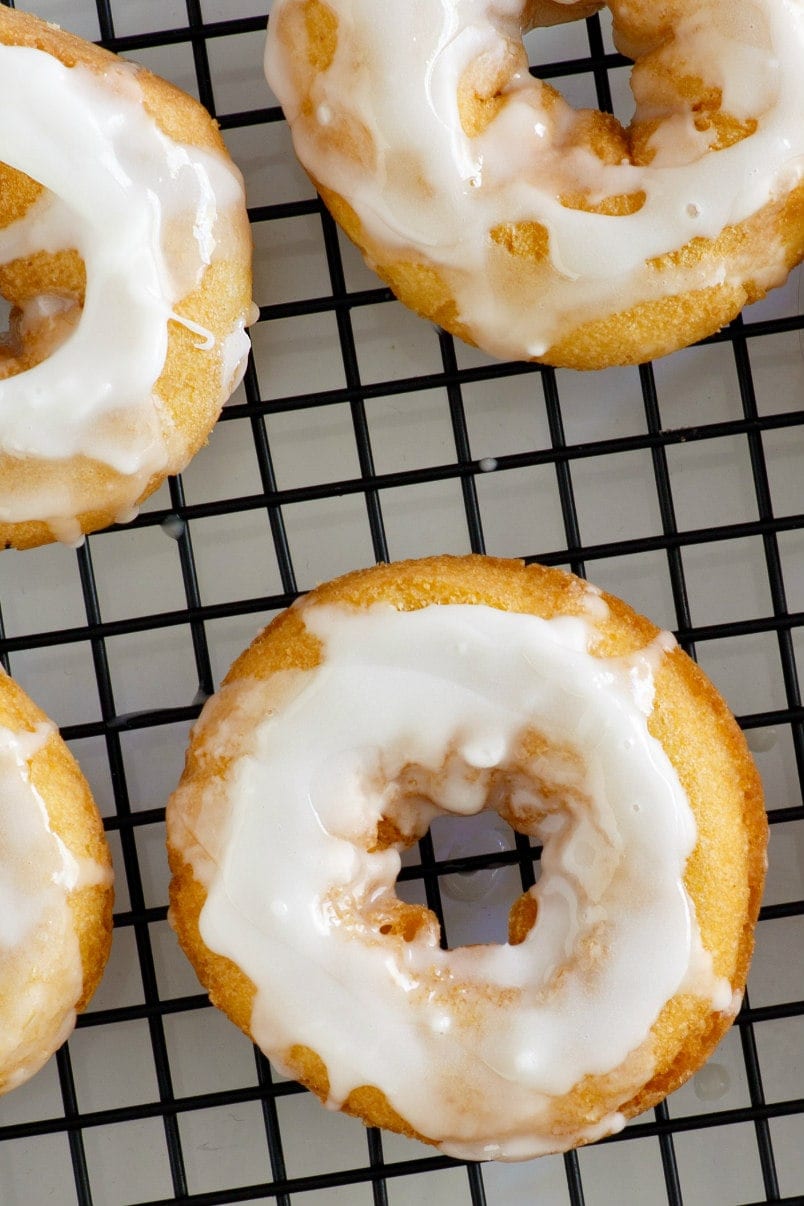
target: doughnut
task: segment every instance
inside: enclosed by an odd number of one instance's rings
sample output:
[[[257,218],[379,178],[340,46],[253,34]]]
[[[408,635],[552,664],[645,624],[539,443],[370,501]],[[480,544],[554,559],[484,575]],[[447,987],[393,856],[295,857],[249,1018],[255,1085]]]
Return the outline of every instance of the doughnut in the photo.
[[[133,518],[140,503],[170,474],[180,471],[204,442],[245,368],[251,300],[251,245],[241,177],[226,152],[216,124],[196,101],[152,74],[32,16],[0,6],[0,99],[5,119],[0,127],[0,294],[10,305],[9,331],[0,341],[0,547],[28,548],[54,540],[80,544],[84,533]]]
[[[614,1132],[687,1079],[707,1058],[740,1009],[764,877],[767,830],[760,782],[740,730],[721,697],[673,639],[619,601],[563,571],[492,558],[443,556],[358,571],[314,590],[271,623],[239,658],[193,730],[183,777],[167,808],[172,924],[212,1001],[251,1037],[281,1072],[311,1088],[328,1106],[428,1143],[457,1158],[517,1160],[568,1149]],[[429,909],[402,901],[394,891],[402,854],[438,815],[464,816],[491,809],[543,848],[539,880],[510,905],[508,943],[442,948],[439,921]]]
[[[522,36],[539,26],[588,16],[603,5],[559,0],[424,0],[414,5],[358,0],[278,0],[271,12],[265,58],[267,78],[290,123],[296,153],[332,214],[399,299],[418,313],[494,356],[585,370],[645,362],[712,334],[786,277],[804,255],[804,13],[800,4],[767,0],[639,0],[609,0],[616,47],[634,61],[631,79],[636,114],[627,129],[609,113],[571,107],[551,85],[531,77]]]
[[[113,901],[111,862],[100,819],[84,777],[55,727],[14,681],[0,670],[0,951],[0,1095],[14,1089],[35,1074],[72,1032],[77,1013],[85,1008],[102,975],[110,947]]]

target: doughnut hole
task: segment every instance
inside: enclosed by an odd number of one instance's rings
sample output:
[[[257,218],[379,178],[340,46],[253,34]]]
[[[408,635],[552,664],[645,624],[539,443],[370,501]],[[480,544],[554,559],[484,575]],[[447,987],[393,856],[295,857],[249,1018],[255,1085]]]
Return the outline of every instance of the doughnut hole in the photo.
[[[531,729],[522,734],[511,757],[502,765],[489,768],[472,765],[456,747],[448,751],[441,766],[436,770],[408,763],[389,783],[380,775],[367,777],[373,792],[382,792],[387,802],[374,832],[358,844],[371,853],[407,849],[423,836],[436,816],[450,817],[456,826],[481,813],[497,814],[517,832],[561,846],[579,826],[586,829],[591,861],[600,864],[594,848],[597,827],[592,804],[586,793],[586,764],[581,754],[570,747],[553,745],[541,733]],[[376,886],[362,899],[335,889],[326,898],[324,909],[330,919],[364,941],[399,940],[437,945],[442,937],[436,914],[422,905],[405,902],[397,896],[394,884],[378,880]],[[508,913],[508,942],[517,945],[526,939],[537,920],[537,900],[527,891],[515,899]],[[606,839],[600,835],[600,848],[604,851]]]
[[[83,302],[86,282],[83,262],[74,250],[55,253],[39,252],[0,263],[0,296],[7,304],[7,329],[0,329],[0,377],[8,377],[32,367],[48,357],[69,335],[76,325]],[[43,198],[43,187],[26,175],[0,162],[0,195],[4,199],[0,218],[0,233],[26,216],[31,207]]]
[[[9,328],[0,345],[0,377],[9,377],[32,368],[46,359],[68,338],[77,325],[83,305],[86,281],[83,262],[75,251],[53,253],[39,252],[0,266],[0,295],[9,303]]]
[[[585,823],[593,809],[582,788],[586,772],[585,758],[571,747],[555,745],[535,729],[523,733],[506,765],[483,769],[471,764],[454,749],[449,751],[442,766],[435,771],[418,765],[407,764],[387,787],[391,798],[378,824],[371,850],[411,845],[428,828],[423,818],[446,809],[447,797],[467,803],[466,812],[472,814],[471,804],[482,803],[482,808],[499,814],[518,831],[561,844],[577,825]],[[360,941],[380,946],[385,942],[420,942],[437,944],[440,936],[436,915],[423,906],[406,904],[390,893],[361,909],[358,902],[328,898],[329,912]],[[611,1073],[601,1077],[586,1076],[555,1106],[556,1134],[565,1128],[571,1134],[579,1114],[594,1117],[606,1095],[622,1095],[622,1085],[649,1078],[652,1058],[649,1052],[637,1050]],[[341,1106],[344,1112],[428,1143],[435,1140],[416,1131],[392,1106],[380,1087],[364,1083],[351,1091]],[[698,1027],[709,1043],[712,1026],[702,1005],[688,997],[668,1004],[654,1030],[658,1042],[672,1041],[674,1034]],[[326,1102],[331,1089],[326,1063],[313,1049],[296,1043],[282,1057],[291,1075]],[[536,897],[526,892],[513,901],[508,918],[508,940],[511,945],[523,944],[539,921]],[[505,1008],[507,989],[473,983],[473,992],[490,993]],[[585,954],[591,968],[604,955],[602,943],[593,943]],[[665,1077],[669,1088],[679,1076],[676,1069]],[[455,1008],[454,986],[446,989]],[[643,1108],[654,1098],[647,1096],[639,1105]],[[439,987],[433,983],[430,991],[438,993]]]
[[[604,165],[617,165],[628,160],[630,153],[628,133],[614,115],[594,110],[580,110],[572,114],[560,94],[548,84],[539,81],[541,113],[548,119],[554,118],[550,135],[558,147],[567,151],[586,151]],[[497,76],[492,75],[484,58],[477,59],[464,74],[459,86],[459,111],[464,131],[470,138],[482,134],[504,105],[503,90],[514,70],[522,70],[522,63],[513,63],[514,53],[512,47],[510,73],[505,65],[497,64]],[[503,246],[515,257],[531,262],[547,260],[549,252],[546,228],[532,221],[498,226],[490,231],[492,241]],[[591,189],[561,192],[558,200],[567,208],[614,216],[633,214],[643,207],[646,199],[644,191],[595,198]],[[565,131],[559,142],[559,127]]]

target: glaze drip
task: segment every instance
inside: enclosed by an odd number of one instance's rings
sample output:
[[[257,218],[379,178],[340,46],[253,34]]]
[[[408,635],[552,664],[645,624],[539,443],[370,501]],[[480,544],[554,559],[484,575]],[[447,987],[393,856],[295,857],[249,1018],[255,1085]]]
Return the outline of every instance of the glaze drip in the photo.
[[[70,894],[85,886],[111,883],[110,871],[91,860],[76,858],[51,828],[45,803],[30,779],[29,761],[42,749],[54,731],[50,724],[42,724],[32,731],[14,731],[0,726],[0,983],[3,987],[0,1004],[0,1068],[16,1066],[14,1076],[4,1079],[0,1087],[3,1092],[26,1080],[43,1061],[40,1026],[47,1024],[49,983],[54,979],[59,985],[59,1001],[78,1002],[83,989],[83,970],[74,921],[69,902]],[[66,1009],[50,1051],[67,1038],[75,1023],[75,1011]],[[45,969],[46,975],[32,973],[35,968]],[[13,983],[14,993],[6,990]]]
[[[411,5],[379,5],[373,0],[326,0],[337,29],[332,62],[314,71],[299,65],[305,50],[292,44],[291,22],[300,20],[297,0],[279,0],[271,13],[265,72],[289,120],[298,157],[316,182],[345,199],[359,218],[369,259],[377,265],[418,264],[435,269],[457,305],[457,321],[479,345],[499,356],[540,357],[578,326],[667,296],[752,279],[765,290],[782,281],[788,272],[782,240],[770,239],[757,268],[735,252],[726,268],[723,258],[659,268],[656,261],[699,238],[714,239],[789,191],[804,179],[804,71],[804,7],[796,0],[686,3],[672,6],[672,29],[653,30],[650,14],[642,31],[634,4],[611,0],[615,35],[626,54],[644,58],[634,70],[635,124],[646,136],[640,156],[630,157],[627,143],[619,160],[605,162],[583,142],[581,116],[528,72],[522,42],[526,5],[518,0],[437,0]],[[499,248],[512,230],[541,230],[546,252],[516,274]],[[466,131],[461,104],[461,89],[488,86],[498,80],[494,112],[483,129]],[[721,145],[718,122],[703,120],[697,103],[668,88],[667,77],[692,80],[712,111],[742,130],[731,145]],[[632,198],[626,213],[592,212],[605,198]]]
[[[626,660],[594,656],[599,597],[591,595],[589,616],[546,620],[480,606],[433,606],[406,613],[381,604],[361,611],[331,605],[301,605],[305,626],[322,644],[321,664],[314,670],[276,673],[267,681],[235,682],[207,705],[196,731],[200,759],[232,758],[224,778],[211,782],[182,837],[183,852],[207,894],[199,925],[204,943],[239,966],[257,987],[251,1026],[256,1042],[286,1071],[288,1050],[299,1043],[318,1053],[326,1065],[332,1106],[340,1106],[358,1085],[375,1084],[413,1128],[459,1158],[521,1159],[597,1138],[622,1126],[620,1115],[588,1116],[580,1131],[566,1128],[566,1098],[588,1075],[609,1075],[627,1100],[651,1072],[650,1031],[666,1002],[682,989],[723,1011],[733,1009],[731,985],[714,974],[684,882],[685,863],[697,839],[694,818],[675,771],[648,728],[655,674],[674,642],[668,634]],[[469,814],[494,807],[518,828],[544,842],[541,877],[531,892],[537,921],[521,943],[441,950],[434,916],[406,937],[394,930],[400,847],[377,840],[384,821],[412,841],[438,812]],[[189,810],[192,788],[180,788],[171,802],[171,817],[187,817]]]
[[[30,176],[46,190],[19,219],[0,230],[0,265],[40,252],[78,251],[87,269],[86,300],[79,320],[36,366],[0,380],[0,455],[57,462],[83,456],[130,478],[133,503],[156,472],[177,471],[187,458],[156,387],[166,359],[169,320],[187,325],[210,354],[210,372],[220,374],[221,401],[236,384],[248,351],[245,317],[220,350],[212,333],[176,313],[177,304],[196,288],[209,265],[228,253],[226,227],[231,213],[244,205],[241,176],[223,155],[172,142],[143,108],[137,68],[120,60],[100,76],[81,65],[69,68],[43,50],[0,44],[0,105],[15,117],[0,130],[0,161]],[[40,519],[55,529],[88,505],[85,500],[56,496],[43,473],[35,473],[25,491],[0,499],[0,520],[12,523]]]

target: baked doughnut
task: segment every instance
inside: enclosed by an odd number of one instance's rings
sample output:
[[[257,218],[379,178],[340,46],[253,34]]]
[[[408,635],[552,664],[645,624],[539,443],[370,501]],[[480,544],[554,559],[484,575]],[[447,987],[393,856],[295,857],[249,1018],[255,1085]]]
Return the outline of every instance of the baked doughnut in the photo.
[[[11,305],[10,332],[0,344],[0,547],[29,547],[57,539],[75,544],[86,532],[132,517],[138,504],[169,474],[181,470],[203,443],[245,367],[251,296],[251,242],[240,174],[229,159],[215,123],[196,101],[152,74],[29,15],[0,6],[0,102],[5,117],[0,130],[0,293]]]
[[[740,1008],[765,868],[766,826],[760,783],[739,728],[711,684],[671,638],[621,603],[562,571],[481,557],[439,557],[360,571],[320,587],[273,621],[234,665],[194,730],[182,781],[167,808],[172,924],[209,994],[285,1073],[305,1083],[330,1105],[435,1145],[458,1158],[519,1160],[585,1143],[615,1131],[688,1078],[710,1053]],[[508,944],[440,949],[438,921],[425,907],[403,903],[393,891],[402,849],[421,836],[436,813],[473,814],[491,808],[543,845],[540,879],[511,906]]]
[[[112,886],[111,861],[101,822],[82,774],[55,727],[10,678],[0,669],[0,1095],[30,1079],[67,1038],[75,1025],[76,1013],[85,1008],[100,979],[109,951],[112,923]]]
[[[616,46],[635,61],[631,81],[637,110],[629,128],[597,110],[574,111],[552,86],[529,76],[522,35],[537,25],[586,16],[603,5],[559,0],[433,0],[412,4],[379,4],[372,0],[277,0],[269,22],[266,75],[291,125],[296,152],[334,216],[399,298],[414,310],[494,355],[582,369],[643,362],[711,334],[784,278],[804,254],[804,16],[800,5],[759,0],[664,0],[660,3],[609,0]]]

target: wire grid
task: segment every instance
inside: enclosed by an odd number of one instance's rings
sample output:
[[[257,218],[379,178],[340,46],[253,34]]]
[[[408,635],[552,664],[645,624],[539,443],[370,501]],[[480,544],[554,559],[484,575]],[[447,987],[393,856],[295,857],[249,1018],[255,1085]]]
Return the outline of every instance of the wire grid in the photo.
[[[250,183],[260,317],[246,379],[198,461],[154,496],[133,524],[91,537],[81,548],[7,554],[0,561],[0,648],[6,666],[60,722],[99,798],[119,871],[115,955],[96,1001],[49,1069],[0,1104],[0,1199],[4,1203],[233,1203],[405,1203],[427,1195],[435,1203],[732,1203],[801,1201],[804,902],[804,721],[797,670],[804,605],[804,500],[795,452],[803,448],[801,319],[794,282],[701,346],[653,366],[589,376],[490,361],[402,311],[346,245],[295,166],[281,114],[258,78],[265,14],[258,0],[174,0],[169,4],[55,0],[40,13],[175,77],[216,115]],[[212,1008],[179,966],[167,929],[163,795],[177,778],[187,730],[229,662],[261,624],[319,578],[377,559],[469,549],[564,565],[620,593],[670,628],[722,686],[750,736],[768,787],[772,891],[763,907],[749,995],[712,1073],[594,1148],[515,1166],[467,1165],[321,1110],[299,1086],[283,1080]],[[471,874],[532,885],[538,853],[522,835],[496,840],[485,832],[457,849],[429,833],[401,873],[400,892],[425,901],[441,919],[445,938],[457,933],[448,885]],[[596,16],[573,27],[571,46],[548,63],[551,34],[542,36],[539,72],[580,102],[615,110],[628,68]],[[196,1034],[191,1076],[182,1065],[182,1033]],[[271,588],[255,590],[245,564],[254,561]],[[141,1064],[153,1069],[145,1090],[129,1091]],[[248,1118],[246,1142],[231,1135]]]

